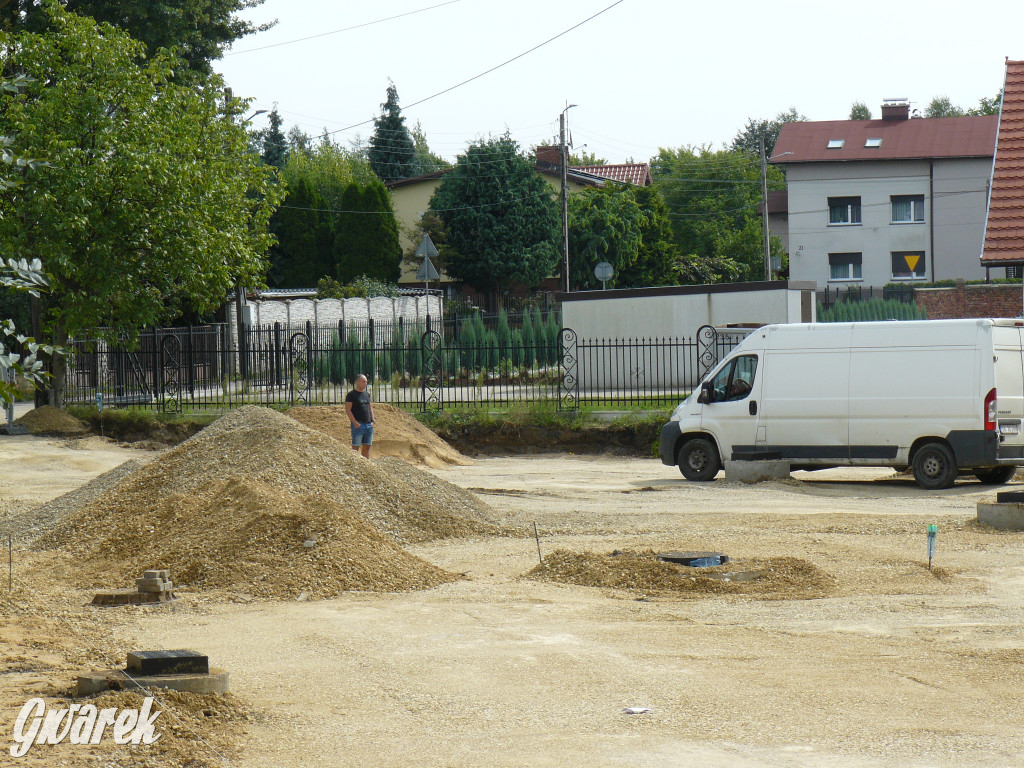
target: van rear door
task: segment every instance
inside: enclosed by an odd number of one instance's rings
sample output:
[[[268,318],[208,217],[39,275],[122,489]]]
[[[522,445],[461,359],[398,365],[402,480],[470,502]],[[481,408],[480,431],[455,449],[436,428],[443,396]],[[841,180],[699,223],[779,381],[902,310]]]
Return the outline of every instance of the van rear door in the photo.
[[[1005,457],[1021,456],[1024,449],[1024,350],[1024,329],[1019,327],[993,326],[992,330],[995,362],[995,383],[997,395],[997,428],[1000,434],[1000,454]]]

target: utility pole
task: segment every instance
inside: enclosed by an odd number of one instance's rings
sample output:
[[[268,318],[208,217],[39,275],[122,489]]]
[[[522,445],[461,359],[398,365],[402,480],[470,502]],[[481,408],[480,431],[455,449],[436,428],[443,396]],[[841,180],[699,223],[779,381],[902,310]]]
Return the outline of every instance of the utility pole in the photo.
[[[763,232],[764,259],[765,281],[771,281],[772,275],[770,249],[770,237],[768,221],[767,171],[767,164],[764,137],[762,136],[759,143],[760,147],[762,195],[762,210]]]
[[[564,289],[566,293],[570,292],[569,253],[568,234],[567,197],[567,164],[568,156],[566,142],[566,112],[568,107],[560,113],[560,166],[561,218],[561,224],[563,259]]]

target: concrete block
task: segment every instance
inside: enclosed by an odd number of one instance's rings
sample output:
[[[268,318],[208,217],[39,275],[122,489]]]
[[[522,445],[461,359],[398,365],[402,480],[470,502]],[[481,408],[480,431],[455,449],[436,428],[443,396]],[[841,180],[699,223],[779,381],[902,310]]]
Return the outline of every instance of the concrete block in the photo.
[[[143,576],[144,579],[158,579],[169,580],[169,570],[163,569],[157,570],[148,570],[144,571]]]
[[[169,581],[165,581],[161,579],[136,579],[136,587],[139,592],[162,592],[169,591],[173,588],[173,583]]]
[[[171,591],[157,592],[140,592],[136,589],[129,588],[99,592],[93,597],[92,605],[103,606],[167,604],[176,599]]]
[[[1004,530],[1024,531],[1024,503],[1007,503],[977,502],[977,519],[979,523],[987,525]]]
[[[207,656],[191,650],[159,650],[157,651],[137,651],[129,652],[127,656],[127,669],[133,674],[150,676],[155,675],[188,674],[209,674],[209,661]]]
[[[725,461],[725,479],[732,482],[755,483],[770,480],[786,479],[790,477],[790,465],[789,461],[767,460],[760,460],[756,461]]]
[[[108,690],[131,690],[161,688],[205,694],[214,693],[227,693],[229,689],[229,675],[225,670],[212,667],[209,674],[139,676],[122,670],[96,671],[80,675],[77,679],[77,695],[81,697],[95,694]]]

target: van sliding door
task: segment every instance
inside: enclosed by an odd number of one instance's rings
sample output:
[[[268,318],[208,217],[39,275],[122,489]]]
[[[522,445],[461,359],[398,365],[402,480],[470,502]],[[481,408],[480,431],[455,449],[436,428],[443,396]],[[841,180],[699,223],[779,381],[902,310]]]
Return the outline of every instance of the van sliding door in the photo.
[[[814,466],[848,462],[848,402],[850,371],[850,354],[849,349],[850,325],[838,325],[834,328],[816,326],[813,333],[793,332],[773,335],[763,363],[764,369],[757,443],[761,450],[778,453],[782,459]]]

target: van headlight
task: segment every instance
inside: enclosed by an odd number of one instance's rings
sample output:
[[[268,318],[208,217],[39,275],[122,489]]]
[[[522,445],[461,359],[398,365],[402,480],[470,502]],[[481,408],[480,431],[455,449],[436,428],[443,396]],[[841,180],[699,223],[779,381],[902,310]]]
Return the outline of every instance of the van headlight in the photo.
[[[689,398],[686,399],[674,409],[670,417],[670,422],[678,422],[682,417],[686,409]]]

